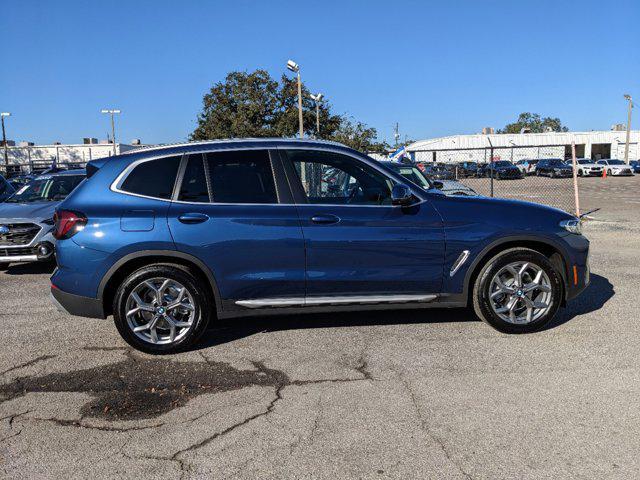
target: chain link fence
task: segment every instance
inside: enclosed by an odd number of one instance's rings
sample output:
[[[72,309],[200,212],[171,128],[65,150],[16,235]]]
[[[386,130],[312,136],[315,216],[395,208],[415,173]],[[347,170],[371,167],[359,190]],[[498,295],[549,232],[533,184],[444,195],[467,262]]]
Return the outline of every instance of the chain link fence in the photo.
[[[67,161],[58,162],[54,161],[35,161],[19,163],[1,164],[0,167],[0,174],[7,178],[14,177],[20,175],[36,175],[51,169],[69,169],[84,168],[87,162]]]
[[[564,145],[537,147],[503,147],[460,150],[427,150],[410,152],[414,161],[424,166],[426,174],[433,180],[458,180],[482,195],[494,197],[523,200],[553,206],[572,213],[576,212],[576,191],[574,186],[571,150]]]

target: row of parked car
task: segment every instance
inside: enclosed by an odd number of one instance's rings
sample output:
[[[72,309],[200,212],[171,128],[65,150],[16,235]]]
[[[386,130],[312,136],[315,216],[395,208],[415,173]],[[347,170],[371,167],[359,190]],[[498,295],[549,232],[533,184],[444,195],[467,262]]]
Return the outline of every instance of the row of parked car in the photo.
[[[481,163],[470,161],[455,163],[422,163],[420,168],[428,175],[433,178],[446,180],[473,177],[503,179],[521,179],[528,175],[544,176],[555,178],[569,177],[573,175],[573,168],[571,160],[564,160],[556,158],[548,159],[524,159],[513,163],[509,161],[499,160],[489,163]],[[602,176],[605,171],[608,176],[630,176],[640,172],[640,162],[634,160],[628,165],[621,160],[613,159],[603,159],[595,161],[590,159],[580,158],[577,162],[577,176]]]

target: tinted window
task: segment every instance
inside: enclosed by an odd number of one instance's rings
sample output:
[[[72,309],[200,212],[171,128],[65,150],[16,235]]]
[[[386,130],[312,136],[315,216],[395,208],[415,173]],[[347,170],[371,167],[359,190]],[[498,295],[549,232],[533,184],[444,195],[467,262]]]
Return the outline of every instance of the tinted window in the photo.
[[[188,162],[186,167],[181,186],[178,199],[182,201],[204,203],[210,202],[210,200],[205,173],[205,161],[202,154],[198,154],[189,156]]]
[[[206,160],[211,187],[212,201],[216,203],[278,203],[278,199],[275,186],[274,178],[268,151],[264,150],[246,150],[238,151],[208,153]]]
[[[175,180],[181,157],[175,156],[148,161],[141,163],[132,170],[121,185],[120,189],[127,192],[150,197],[165,199],[170,199],[174,188]]]
[[[288,158],[292,161],[307,197],[309,203],[320,204],[382,205],[391,204],[391,195],[392,181],[379,172],[348,156],[329,152],[309,151],[287,151]]]

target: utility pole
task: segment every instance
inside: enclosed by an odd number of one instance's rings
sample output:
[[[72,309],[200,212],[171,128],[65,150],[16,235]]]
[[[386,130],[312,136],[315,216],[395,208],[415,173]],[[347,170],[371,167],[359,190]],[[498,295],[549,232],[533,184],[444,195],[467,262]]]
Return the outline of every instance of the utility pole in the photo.
[[[625,156],[625,163],[629,166],[629,148],[630,138],[631,122],[633,103],[631,95],[625,93],[624,97],[628,102],[628,115],[626,133]]]
[[[8,173],[8,164],[9,166],[8,157],[8,149],[6,135],[4,118],[12,115],[11,114],[10,112],[3,112],[1,113],[0,113],[2,128],[4,159],[6,169],[6,173]]]
[[[302,139],[304,136],[303,115],[302,104],[302,93],[301,82],[300,67],[297,63],[292,60],[288,60],[287,65],[286,64],[287,69],[297,74],[298,101],[299,130],[299,137]]]
[[[122,110],[116,109],[103,109],[102,108],[101,113],[106,114],[110,114],[111,118],[112,141],[113,143],[113,152],[114,156],[117,155],[116,148],[115,124],[114,117],[115,114],[120,114]]]

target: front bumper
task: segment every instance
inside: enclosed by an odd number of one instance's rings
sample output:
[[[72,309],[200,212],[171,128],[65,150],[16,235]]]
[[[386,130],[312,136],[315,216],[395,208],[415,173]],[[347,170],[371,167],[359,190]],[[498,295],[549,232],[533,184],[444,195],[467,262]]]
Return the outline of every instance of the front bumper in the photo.
[[[633,171],[630,169],[619,169],[617,170],[611,170],[611,175],[614,176],[633,176]]]
[[[51,299],[58,309],[61,312],[76,316],[102,319],[106,318],[101,300],[99,299],[76,295],[64,292],[53,285],[51,287]]]

